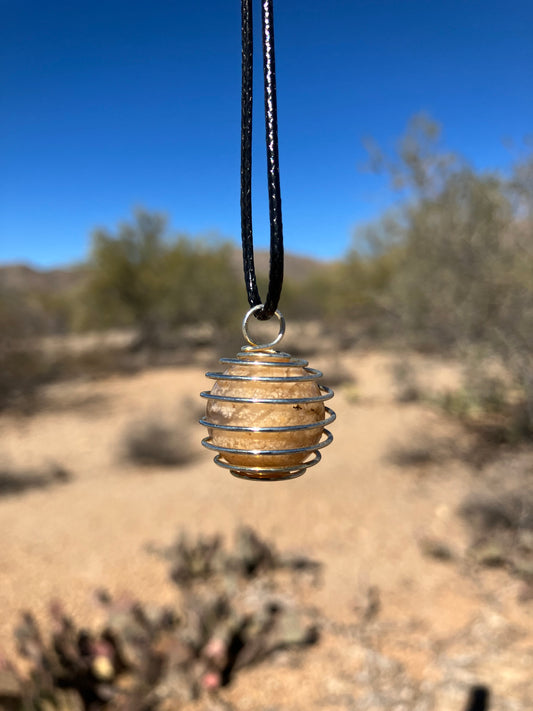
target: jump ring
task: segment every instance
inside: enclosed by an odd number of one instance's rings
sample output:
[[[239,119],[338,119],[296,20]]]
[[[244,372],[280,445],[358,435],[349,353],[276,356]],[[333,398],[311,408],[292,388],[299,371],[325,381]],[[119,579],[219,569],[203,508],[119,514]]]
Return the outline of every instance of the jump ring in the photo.
[[[259,310],[264,308],[264,304],[258,304],[250,309],[244,316],[242,324],[242,333],[247,342],[255,349],[266,349],[271,348],[281,341],[285,332],[285,318],[279,310],[275,310],[275,315],[279,321],[279,332],[276,338],[271,342],[264,344],[257,344],[250,336],[248,332],[248,321],[252,314]]]

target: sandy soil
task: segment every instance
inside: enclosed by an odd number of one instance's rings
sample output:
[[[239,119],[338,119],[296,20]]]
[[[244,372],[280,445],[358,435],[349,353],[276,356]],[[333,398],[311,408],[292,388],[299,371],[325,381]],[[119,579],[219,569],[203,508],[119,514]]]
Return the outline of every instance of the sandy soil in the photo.
[[[177,593],[167,579],[166,565],[143,550],[146,542],[169,543],[179,530],[232,533],[238,524],[249,523],[280,548],[301,551],[325,563],[324,580],[312,599],[328,620],[320,644],[307,652],[298,670],[274,663],[241,673],[225,694],[239,709],[386,708],[382,702],[355,701],[377,663],[399,664],[398,675],[425,688],[435,687],[435,711],[461,710],[467,687],[478,682],[490,686],[500,710],[527,711],[527,698],[533,699],[533,628],[530,603],[519,603],[520,584],[501,571],[475,571],[464,563],[442,563],[423,555],[418,542],[426,535],[443,537],[460,558],[468,537],[455,511],[478,475],[457,458],[449,456],[423,466],[400,467],[387,457],[394,448],[411,446],[429,437],[449,452],[466,438],[459,426],[425,405],[396,403],[390,365],[399,357],[381,353],[365,353],[334,360],[322,357],[312,366],[344,367],[357,378],[356,384],[340,387],[332,405],[339,416],[333,427],[335,442],[324,454],[322,463],[300,479],[272,484],[237,480],[212,464],[211,455],[199,446],[203,428],[193,423],[199,391],[208,388],[201,366],[146,371],[138,375],[56,385],[46,391],[47,407],[30,417],[5,414],[0,419],[0,466],[39,470],[52,461],[73,473],[69,483],[0,498],[0,647],[12,653],[12,630],[18,611],[26,607],[46,621],[49,601],[58,596],[66,601],[67,610],[81,620],[95,616],[93,589],[104,586],[114,592],[133,591],[140,600],[174,601]],[[193,436],[197,452],[193,462],[180,469],[140,468],[125,462],[120,454],[124,431],[133,422],[154,416],[174,422],[184,438]],[[438,389],[458,380],[454,367],[419,357],[413,363],[425,386]],[[364,627],[372,642],[362,640],[360,622],[370,588],[379,589],[380,611],[373,626]],[[413,709],[399,700],[395,709]],[[369,659],[370,646],[377,658]]]

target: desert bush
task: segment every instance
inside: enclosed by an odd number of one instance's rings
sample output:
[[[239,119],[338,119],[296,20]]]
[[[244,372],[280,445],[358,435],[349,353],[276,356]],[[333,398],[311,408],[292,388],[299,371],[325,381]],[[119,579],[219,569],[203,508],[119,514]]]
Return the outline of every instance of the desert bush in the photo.
[[[240,297],[230,261],[231,251],[228,245],[216,240],[194,240],[169,234],[165,216],[139,209],[135,213],[133,222],[120,224],[115,235],[104,229],[94,231],[83,302],[85,306],[85,317],[80,319],[83,327],[134,326],[138,331],[137,347],[156,347],[161,339],[161,332],[180,325],[206,322],[225,323],[234,313]]]
[[[428,431],[415,430],[403,441],[391,441],[386,450],[384,459],[388,462],[398,467],[405,468],[419,468],[423,469],[431,465],[438,465],[457,457],[464,458],[465,454],[462,447],[452,438],[443,435],[437,436]]]
[[[169,547],[160,548],[149,546],[149,550],[170,562],[170,575],[173,581],[179,585],[189,586],[195,582],[209,579],[216,575],[225,574],[239,578],[248,579],[281,570],[289,570],[295,572],[312,572],[314,583],[321,568],[319,563],[305,556],[291,553],[280,553],[272,544],[262,540],[252,528],[245,526],[236,529],[233,549],[228,550],[221,535],[207,536],[200,536],[195,540],[191,540],[183,531]]]
[[[341,331],[346,323],[361,323],[365,320],[370,320],[375,331],[379,331],[380,321],[386,314],[386,305],[384,300],[391,278],[395,272],[398,255],[394,249],[381,249],[374,237],[375,230],[382,230],[381,225],[369,225],[359,231],[355,240],[358,245],[362,242],[368,245],[362,255],[358,249],[350,249],[342,261],[324,265],[320,271],[310,277],[301,287],[305,299],[315,318],[321,318],[337,331]],[[390,224],[389,217],[384,217],[383,221],[386,225]]]
[[[451,175],[440,194],[434,198],[426,200],[409,209],[403,257],[391,288],[392,298],[403,325],[410,333],[421,336],[441,348],[460,343],[480,343],[490,338],[506,289],[504,277],[512,267],[512,255],[504,245],[504,237],[511,224],[511,209],[502,192],[502,184],[497,178],[490,176],[477,176],[469,169],[464,169],[459,173]]]
[[[62,466],[57,464],[50,464],[41,470],[25,469],[18,469],[11,467],[0,467],[0,497],[20,494],[32,489],[41,489],[69,482],[72,477],[71,473]]]
[[[429,465],[440,463],[447,460],[456,454],[454,443],[447,438],[434,437],[424,433],[417,433],[406,442],[392,442],[387,449],[385,456],[386,461],[398,467],[405,468],[423,468]]]
[[[35,404],[38,386],[49,378],[49,364],[47,360],[38,348],[36,337],[36,327],[31,314],[23,303],[18,299],[16,294],[3,290],[0,294],[0,332],[2,336],[0,340],[0,410],[12,406],[16,406],[24,410],[32,409]]]
[[[168,249],[166,241],[166,219],[161,215],[137,211],[133,224],[120,224],[116,237],[105,229],[98,229],[93,233],[85,300],[87,307],[87,320],[90,325],[108,327],[112,325],[134,325],[139,328],[140,336],[148,341],[155,337],[159,310],[165,287],[161,277]]]
[[[420,400],[422,396],[421,390],[417,380],[416,372],[411,363],[404,359],[393,363],[391,368],[395,389],[395,398],[397,402],[404,403],[415,402]]]
[[[216,238],[192,239],[181,237],[172,244],[165,263],[165,278],[169,286],[168,293],[165,303],[165,314],[169,324],[174,327],[184,325],[209,324],[221,329],[239,322],[247,307],[245,295],[239,281],[235,277],[233,262],[234,249],[231,245]]]
[[[124,456],[128,461],[143,466],[157,466],[170,467],[183,466],[191,461],[194,455],[190,445],[189,426],[179,422],[171,423],[164,422],[160,418],[150,417],[143,420],[133,422],[127,428],[122,438],[121,450]]]
[[[479,564],[487,566],[505,566],[511,573],[533,583],[533,497],[530,492],[521,488],[497,494],[488,493],[471,494],[460,507],[460,514],[468,525],[471,535],[470,554]]]
[[[418,542],[421,553],[426,557],[443,562],[448,562],[454,560],[454,553],[448,544],[442,540],[430,535],[423,535]]]
[[[512,376],[501,367],[498,372],[492,372],[481,355],[473,358],[467,355],[464,367],[464,384],[459,388],[443,392],[430,397],[428,401],[435,404],[445,412],[462,421],[471,430],[481,436],[481,440],[489,444],[517,443],[530,437],[532,433],[531,422],[522,390],[518,391]]]
[[[432,398],[448,413],[466,420],[472,421],[487,414],[503,414],[508,407],[508,388],[501,378],[479,372],[470,380],[466,376],[464,386],[458,389],[446,391]],[[465,368],[466,374],[470,371],[469,367]]]
[[[419,117],[410,124],[399,146],[397,159],[389,159],[378,153],[378,161],[401,189],[404,201],[398,209],[396,219],[381,229],[380,240],[397,258],[385,296],[386,310],[393,314],[400,329],[416,345],[442,350],[477,348],[499,357],[512,377],[514,385],[520,389],[530,427],[533,432],[533,225],[531,209],[533,203],[532,158],[528,158],[515,168],[511,176],[492,173],[477,173],[465,161],[441,148],[439,127],[426,117]],[[493,406],[494,384],[485,380],[487,405]]]
[[[24,411],[29,412],[35,407],[38,387],[47,376],[47,364],[32,344],[19,342],[15,345],[0,345],[0,410],[13,406]]]
[[[515,531],[526,530],[533,530],[533,500],[530,492],[519,490],[507,492],[499,496],[490,495],[478,496],[471,496],[461,505],[461,515],[475,531],[477,535],[486,536],[496,531],[507,530]]]
[[[527,447],[521,451],[494,458],[485,466],[483,479],[464,499],[459,508],[459,513],[467,526],[470,537],[469,556],[480,565],[505,567],[510,573],[533,583],[533,490],[531,484],[533,473],[533,452]]]
[[[389,462],[400,467],[419,467],[433,463],[439,459],[431,444],[423,443],[416,445],[412,445],[406,446],[397,444],[390,447],[386,457]]]
[[[143,363],[141,359],[137,359],[135,355],[123,348],[107,346],[104,344],[74,352],[63,351],[56,354],[52,362],[52,371],[55,380],[82,378],[96,379],[116,373],[129,374],[137,372]]]

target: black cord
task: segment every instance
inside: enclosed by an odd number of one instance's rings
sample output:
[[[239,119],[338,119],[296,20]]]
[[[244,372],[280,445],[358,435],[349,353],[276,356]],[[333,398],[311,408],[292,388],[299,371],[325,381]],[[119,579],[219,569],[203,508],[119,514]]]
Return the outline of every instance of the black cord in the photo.
[[[270,228],[270,260],[268,294],[263,309],[258,310],[255,315],[259,320],[266,320],[272,317],[277,308],[282,290],[284,259],[278,148],[273,15],[273,0],[262,0],[263,56],[266,141]],[[253,307],[263,303],[258,291],[255,270],[253,244],[251,178],[252,156],[253,65],[253,27],[252,0],[241,0],[242,34],[242,82],[241,105],[241,229],[244,273],[249,305]]]

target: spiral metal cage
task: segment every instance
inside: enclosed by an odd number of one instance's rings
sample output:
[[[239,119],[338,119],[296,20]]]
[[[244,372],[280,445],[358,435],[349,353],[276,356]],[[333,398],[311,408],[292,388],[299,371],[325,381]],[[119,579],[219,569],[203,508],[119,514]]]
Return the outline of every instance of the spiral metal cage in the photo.
[[[283,480],[301,476],[308,468],[317,464],[321,458],[320,450],[332,442],[333,436],[325,427],[335,420],[336,414],[329,407],[325,407],[325,416],[322,420],[310,423],[277,427],[247,427],[214,423],[204,418],[200,420],[200,424],[212,429],[224,430],[232,432],[255,432],[284,433],[302,430],[323,429],[320,442],[308,446],[282,449],[237,449],[215,445],[210,435],[201,441],[205,447],[218,453],[214,459],[215,463],[228,470],[236,477],[263,480]],[[319,371],[308,367],[308,361],[294,358],[289,354],[256,346],[244,346],[236,358],[221,358],[220,363],[230,366],[235,365],[253,368],[255,372],[249,375],[245,375],[217,372],[207,372],[206,377],[218,381],[252,381],[268,383],[293,383],[318,380],[323,374]],[[219,400],[232,403],[282,405],[290,404],[296,407],[304,403],[324,402],[332,398],[334,394],[331,389],[317,383],[320,394],[314,397],[273,398],[236,397],[214,394],[210,391],[201,392],[201,396],[209,400]],[[242,466],[229,463],[224,454],[272,455],[282,461],[285,455],[307,453],[303,461],[293,465],[267,466]],[[297,374],[287,377],[263,376],[256,373],[261,366],[303,369],[305,374]]]

